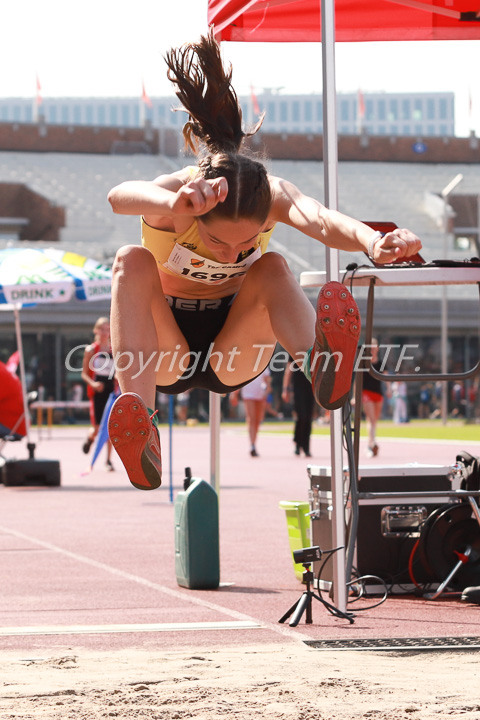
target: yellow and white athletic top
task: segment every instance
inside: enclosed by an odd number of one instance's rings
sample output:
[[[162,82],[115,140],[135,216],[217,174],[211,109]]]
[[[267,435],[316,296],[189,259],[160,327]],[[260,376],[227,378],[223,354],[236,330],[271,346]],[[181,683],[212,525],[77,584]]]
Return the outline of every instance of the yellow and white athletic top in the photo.
[[[199,235],[196,219],[186,231],[180,234],[173,231],[160,230],[147,225],[142,217],[141,223],[142,233],[142,245],[150,250],[156,259],[164,292],[177,297],[218,298],[236,294],[248,269],[266,250],[274,228],[259,234],[253,247],[240,255],[234,263],[219,263],[205,246]]]

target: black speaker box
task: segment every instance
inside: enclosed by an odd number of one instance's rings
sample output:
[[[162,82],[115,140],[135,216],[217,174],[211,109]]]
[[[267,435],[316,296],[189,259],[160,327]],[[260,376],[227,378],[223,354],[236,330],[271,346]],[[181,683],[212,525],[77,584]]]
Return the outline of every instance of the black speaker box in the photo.
[[[0,468],[0,481],[6,486],[57,486],[61,485],[60,465],[59,461],[42,459],[27,459],[21,460],[9,459]]]
[[[371,575],[381,578],[389,587],[404,590],[413,588],[412,575],[417,583],[433,582],[432,576],[414,553],[410,572],[409,563],[413,548],[419,538],[422,525],[432,512],[449,501],[448,496],[428,497],[428,492],[450,491],[459,488],[452,479],[452,467],[412,464],[403,466],[370,466],[360,467],[358,473],[358,521],[354,567],[358,576]],[[312,545],[319,545],[323,552],[335,546],[332,535],[332,512],[331,469],[309,466],[311,509],[313,513],[311,529]],[[332,579],[332,563],[328,562],[323,570],[321,580],[328,584]],[[349,494],[349,482],[348,473],[345,469],[345,499]],[[346,525],[351,517],[351,511],[347,508],[345,513]],[[321,563],[313,567],[317,573]]]

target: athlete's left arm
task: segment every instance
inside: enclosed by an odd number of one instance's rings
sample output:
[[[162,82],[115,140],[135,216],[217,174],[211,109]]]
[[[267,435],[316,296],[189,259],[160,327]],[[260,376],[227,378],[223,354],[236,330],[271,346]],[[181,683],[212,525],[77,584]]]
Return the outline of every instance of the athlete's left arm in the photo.
[[[353,252],[358,251],[372,251],[373,258],[379,263],[387,263],[400,258],[406,258],[416,254],[421,248],[421,242],[417,236],[409,230],[399,228],[386,234],[374,242],[373,248],[369,247],[374,231],[367,225],[341,213],[327,208],[315,199],[305,195],[293,184],[280,178],[271,178],[273,197],[271,216],[274,221],[282,222],[295,228],[307,235],[322,242],[329,247]]]

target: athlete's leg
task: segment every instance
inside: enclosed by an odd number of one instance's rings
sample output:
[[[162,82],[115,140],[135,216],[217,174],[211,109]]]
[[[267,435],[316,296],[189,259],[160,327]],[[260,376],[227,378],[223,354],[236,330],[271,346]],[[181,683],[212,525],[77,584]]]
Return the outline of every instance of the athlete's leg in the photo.
[[[255,437],[257,437],[260,427],[264,419],[266,407],[266,399],[258,400],[254,401],[255,403],[255,413],[254,417],[255,431]]]
[[[116,373],[122,392],[133,392],[138,394],[150,408],[154,408],[156,385],[171,385],[182,372],[179,367],[179,360],[188,353],[188,346],[176,323],[163,292],[155,259],[148,249],[137,246],[125,246],[118,251],[113,268],[112,287],[111,328],[112,345],[116,366]]]
[[[266,367],[277,342],[295,359],[301,363],[308,349],[313,345],[315,334],[315,312],[282,256],[275,253],[267,253],[252,265],[233,304],[224,326],[216,339],[212,356],[210,362],[221,382],[231,386],[248,380],[257,375]]]
[[[265,414],[266,401],[262,400],[246,399],[244,403],[247,420],[249,436],[251,444],[251,454],[256,456],[256,441],[259,429]]]
[[[367,455],[371,457],[378,455],[378,445],[376,441],[376,434],[377,424],[381,414],[382,406],[382,401],[377,402],[366,398],[363,402],[363,407],[367,422],[368,440],[368,444]]]
[[[215,349],[223,358],[223,362],[215,364],[215,358],[210,364],[224,385],[231,385],[248,380],[263,370],[273,350],[277,340],[300,366],[305,360],[316,401],[328,409],[337,409],[345,403],[349,394],[360,328],[360,319],[358,309],[350,293],[341,283],[335,282],[324,285],[320,291],[315,312],[290,270],[284,258],[276,253],[267,253],[252,265],[233,304],[226,322],[215,343]],[[233,347],[236,353],[235,364],[225,362]]]
[[[247,423],[249,437],[252,447],[255,446],[258,429],[257,416],[257,401],[253,399],[245,399],[244,402],[245,411]]]
[[[136,246],[127,246],[118,251],[113,270],[111,322],[112,347],[116,366],[116,372],[122,393],[113,405],[108,424],[109,435],[112,443],[124,465],[131,483],[139,489],[153,489],[161,485],[162,469],[160,441],[157,427],[152,415],[155,406],[156,382],[166,385],[174,383],[179,372],[178,364],[170,362],[163,368],[160,353],[173,353],[176,349],[181,356],[188,352],[188,346],[175,321],[164,296],[155,260],[149,250]]]
[[[375,444],[376,438],[376,428],[377,416],[376,403],[369,399],[364,399],[362,405],[363,403],[363,410],[365,414],[367,427],[368,439],[368,444],[371,448]]]

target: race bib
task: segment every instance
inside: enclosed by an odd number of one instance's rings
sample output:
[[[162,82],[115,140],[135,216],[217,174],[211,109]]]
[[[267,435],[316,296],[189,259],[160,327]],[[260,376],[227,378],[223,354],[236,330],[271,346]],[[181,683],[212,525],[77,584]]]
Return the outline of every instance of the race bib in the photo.
[[[255,261],[261,257],[261,248],[259,247],[245,259],[240,262],[231,264],[224,264],[203,257],[193,252],[187,248],[177,244],[173,249],[163,266],[178,275],[192,280],[210,285],[221,284],[229,280],[241,277],[245,275],[248,269]]]

